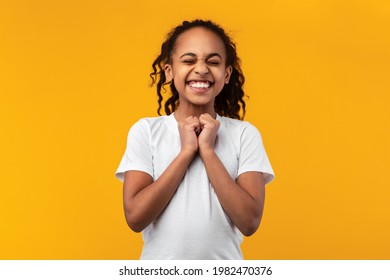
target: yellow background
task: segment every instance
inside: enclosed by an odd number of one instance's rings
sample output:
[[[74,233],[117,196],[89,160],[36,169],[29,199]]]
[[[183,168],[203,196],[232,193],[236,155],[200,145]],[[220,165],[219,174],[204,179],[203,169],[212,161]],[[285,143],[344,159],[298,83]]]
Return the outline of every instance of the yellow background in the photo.
[[[236,41],[247,80],[245,86],[248,110],[246,119],[256,125],[262,133],[266,148],[277,176],[276,180],[268,186],[264,217],[259,232],[245,240],[242,247],[247,259],[390,259],[390,132],[390,34],[390,4],[389,0],[345,1],[326,0],[198,1],[56,1],[0,0],[0,259],[138,259],[142,244],[141,235],[132,233],[125,223],[122,207],[121,183],[113,177],[124,151],[127,133],[130,126],[141,117],[155,116],[157,107],[155,89],[148,87],[151,65],[167,32],[184,19],[210,18],[222,25]]]

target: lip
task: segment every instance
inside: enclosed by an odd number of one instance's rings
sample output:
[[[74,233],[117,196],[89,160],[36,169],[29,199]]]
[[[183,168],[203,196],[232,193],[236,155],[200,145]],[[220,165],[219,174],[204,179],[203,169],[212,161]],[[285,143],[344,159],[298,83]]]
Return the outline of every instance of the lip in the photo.
[[[194,79],[190,79],[186,81],[187,84],[193,82],[208,83],[211,85],[213,84],[213,82],[209,80]]]

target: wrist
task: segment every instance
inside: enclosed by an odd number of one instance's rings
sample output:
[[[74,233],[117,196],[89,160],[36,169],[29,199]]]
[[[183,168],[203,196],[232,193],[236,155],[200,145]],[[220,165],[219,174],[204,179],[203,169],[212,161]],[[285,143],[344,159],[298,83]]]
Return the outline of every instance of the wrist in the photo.
[[[182,157],[186,159],[192,160],[194,157],[197,151],[192,150],[188,149],[181,149],[178,156]]]
[[[216,155],[215,154],[214,148],[212,147],[204,147],[199,149],[199,153],[201,157],[202,158],[206,158],[212,156]]]

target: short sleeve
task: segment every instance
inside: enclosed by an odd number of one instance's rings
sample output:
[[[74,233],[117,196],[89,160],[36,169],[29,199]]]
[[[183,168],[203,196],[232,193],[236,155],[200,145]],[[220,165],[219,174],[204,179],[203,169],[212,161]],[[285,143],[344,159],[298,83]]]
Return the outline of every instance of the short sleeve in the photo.
[[[239,160],[239,164],[237,177],[243,173],[251,171],[263,172],[265,183],[266,184],[270,182],[274,179],[274,173],[263,144],[262,138],[258,130],[254,126],[249,123],[245,123],[247,124],[243,129],[241,133],[240,145]]]
[[[127,141],[126,149],[115,175],[119,180],[124,181],[124,175],[126,171],[133,170],[142,171],[147,173],[153,177],[153,172],[152,155],[150,147],[150,135],[148,123],[144,120],[141,120],[134,124],[129,131]]]

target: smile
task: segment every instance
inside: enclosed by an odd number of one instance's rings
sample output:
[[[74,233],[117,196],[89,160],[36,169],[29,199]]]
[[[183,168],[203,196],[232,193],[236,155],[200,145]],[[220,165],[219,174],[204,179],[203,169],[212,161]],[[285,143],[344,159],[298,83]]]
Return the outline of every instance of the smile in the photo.
[[[209,81],[189,81],[188,84],[190,87],[198,89],[204,89],[208,88],[213,84]]]

